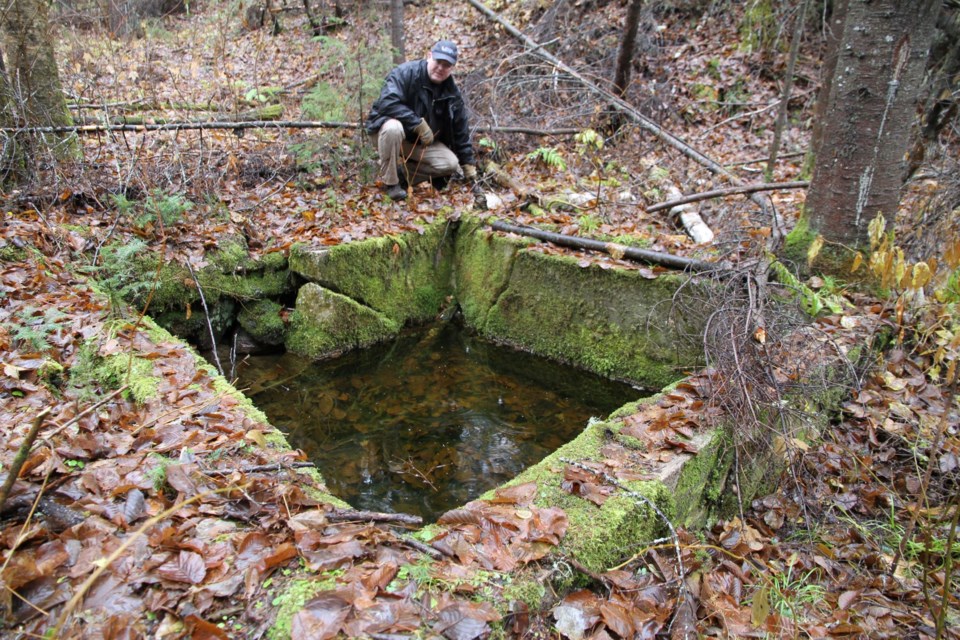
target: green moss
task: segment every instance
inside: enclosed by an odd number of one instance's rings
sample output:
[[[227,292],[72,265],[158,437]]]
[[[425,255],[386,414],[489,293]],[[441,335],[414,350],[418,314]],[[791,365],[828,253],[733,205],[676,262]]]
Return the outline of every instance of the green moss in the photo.
[[[291,638],[291,628],[293,616],[304,607],[306,603],[323,591],[333,590],[337,584],[337,578],[343,571],[331,571],[319,575],[315,577],[294,581],[284,589],[282,594],[274,598],[270,604],[275,607],[279,607],[274,625],[268,630],[267,637],[271,640],[285,640]]]
[[[16,262],[23,262],[27,260],[28,255],[27,251],[21,248],[9,244],[0,248],[0,262],[7,262],[11,263]]]
[[[517,578],[510,584],[504,587],[502,594],[503,603],[507,606],[512,602],[521,602],[525,604],[532,613],[540,610],[546,594],[546,588],[542,581],[539,580],[537,576],[529,575],[524,575]],[[506,611],[500,612],[506,614]]]
[[[237,318],[240,326],[254,338],[260,342],[271,345],[278,345],[283,343],[286,331],[286,327],[281,316],[283,307],[278,303],[268,299],[262,299],[251,303],[244,304]]]
[[[80,397],[92,398],[100,395],[103,390],[116,390],[127,384],[128,388],[123,394],[125,398],[133,400],[141,404],[157,396],[159,385],[159,378],[153,373],[153,361],[131,354],[112,354],[105,357],[99,355],[93,345],[84,345],[79,351],[74,365],[71,369],[69,383],[77,389]]]
[[[663,275],[650,281],[636,271],[581,268],[574,261],[532,252],[519,252],[515,258],[508,282],[486,314],[474,312],[478,332],[494,341],[507,343],[552,359],[569,363],[605,376],[637,382],[649,388],[659,388],[681,377],[682,367],[694,366],[700,356],[698,346],[682,337],[698,335],[706,314],[667,321],[668,311],[679,286],[685,282],[680,276]],[[691,292],[701,285],[695,283],[687,287]]]
[[[699,451],[684,462],[674,489],[677,507],[677,524],[692,528],[706,526],[715,518],[729,515],[731,507],[735,510],[736,506],[734,491],[727,491],[732,487],[734,480],[730,475],[734,458],[733,443],[728,434],[716,429],[705,446],[700,447]],[[734,504],[724,503],[724,496],[734,499]]]
[[[662,535],[666,525],[658,515],[640,500],[623,494],[612,496],[600,507],[584,499],[570,494],[561,487],[564,462],[560,459],[583,460],[601,460],[600,449],[606,441],[611,426],[603,422],[592,422],[579,436],[505,485],[509,486],[532,481],[537,483],[538,489],[536,504],[543,507],[550,506],[560,507],[566,512],[569,522],[568,532],[557,551],[562,554],[575,558],[590,570],[601,572],[615,565],[638,550],[641,545]],[[638,492],[654,503],[669,516],[674,510],[672,496],[663,484],[653,481],[624,483],[628,489]],[[490,491],[485,497],[493,497]]]
[[[454,231],[453,223],[442,221],[425,228],[424,233],[410,233],[399,236],[377,238],[340,245],[318,251],[297,244],[291,249],[290,268],[305,278],[350,298],[379,312],[398,325],[424,322],[435,317],[452,289],[451,281]]]
[[[456,292],[466,324],[471,327],[479,327],[485,325],[487,315],[509,282],[514,262],[518,251],[526,242],[517,240],[502,239],[493,232],[482,228],[482,221],[475,218],[467,218],[462,221],[457,235],[455,276]]]
[[[372,309],[361,305],[352,299],[325,289],[313,283],[308,283],[300,289],[287,338],[287,348],[292,352],[312,358],[330,357],[351,349],[369,346],[395,336],[400,327],[396,322]]]

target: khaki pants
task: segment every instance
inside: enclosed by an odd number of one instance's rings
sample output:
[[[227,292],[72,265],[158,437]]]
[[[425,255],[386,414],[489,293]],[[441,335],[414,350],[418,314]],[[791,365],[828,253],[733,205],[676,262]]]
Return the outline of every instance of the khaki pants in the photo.
[[[398,120],[388,119],[377,132],[370,134],[371,140],[377,147],[380,160],[379,178],[385,186],[391,186],[399,183],[401,172],[408,184],[413,185],[433,177],[451,176],[459,170],[459,163],[455,154],[444,143],[436,142],[428,146],[406,142],[402,124]]]

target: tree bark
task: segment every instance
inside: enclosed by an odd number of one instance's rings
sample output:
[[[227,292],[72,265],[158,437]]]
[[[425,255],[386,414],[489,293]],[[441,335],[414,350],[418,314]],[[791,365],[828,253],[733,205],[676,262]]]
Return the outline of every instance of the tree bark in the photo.
[[[810,154],[806,162],[807,166],[812,167],[819,152],[820,145],[823,138],[823,126],[826,121],[826,114],[833,83],[848,0],[834,0],[833,13],[827,18],[825,27],[826,35],[825,51],[821,67],[819,96],[814,111],[810,148]]]
[[[403,0],[390,0],[391,28],[391,43],[393,50],[393,60],[395,64],[401,64],[406,60],[405,51],[404,26],[404,17]]]
[[[827,241],[853,247],[867,245],[867,224],[879,213],[893,221],[899,204],[903,160],[914,118],[914,102],[921,82],[940,4],[939,0],[848,0],[836,66],[825,112],[828,116],[823,124],[822,139],[807,200],[807,219],[813,232],[821,234]]]
[[[625,21],[624,29],[617,60],[617,65],[614,77],[614,85],[620,98],[625,97],[630,80],[632,62],[636,43],[636,38],[643,0],[630,0]]]
[[[6,88],[11,99],[4,106],[3,121],[16,125],[39,126],[62,126],[71,124],[71,119],[60,81],[49,29],[47,13],[47,3],[43,0],[16,0],[8,5],[0,17],[0,33],[6,65]],[[55,153],[61,157],[72,153],[73,145],[55,145]],[[55,141],[44,141],[50,144]]]

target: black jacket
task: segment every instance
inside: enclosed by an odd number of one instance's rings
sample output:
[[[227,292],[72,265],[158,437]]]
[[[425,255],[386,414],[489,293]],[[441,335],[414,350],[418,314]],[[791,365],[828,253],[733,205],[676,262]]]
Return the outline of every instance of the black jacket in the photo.
[[[394,68],[388,75],[379,97],[372,107],[365,124],[366,130],[370,133],[377,131],[387,119],[396,119],[402,123],[408,141],[415,142],[416,137],[413,131],[423,117],[429,123],[438,141],[442,142],[454,152],[461,164],[476,164],[469,131],[465,104],[452,76],[439,85],[432,83],[427,72],[427,59],[404,63]]]

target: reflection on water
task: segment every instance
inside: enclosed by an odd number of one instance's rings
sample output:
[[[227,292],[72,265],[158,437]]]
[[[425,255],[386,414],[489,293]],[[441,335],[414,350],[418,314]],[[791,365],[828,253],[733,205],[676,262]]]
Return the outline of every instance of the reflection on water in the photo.
[[[241,385],[276,426],[287,433],[292,446],[303,449],[322,472],[331,491],[359,509],[419,514],[429,521],[509,479],[574,437],[592,416],[600,417],[642,394],[638,390],[508,349],[493,346],[450,325],[441,330],[401,338],[392,344],[347,355],[331,362],[311,363],[289,355],[254,357],[241,371]]]

